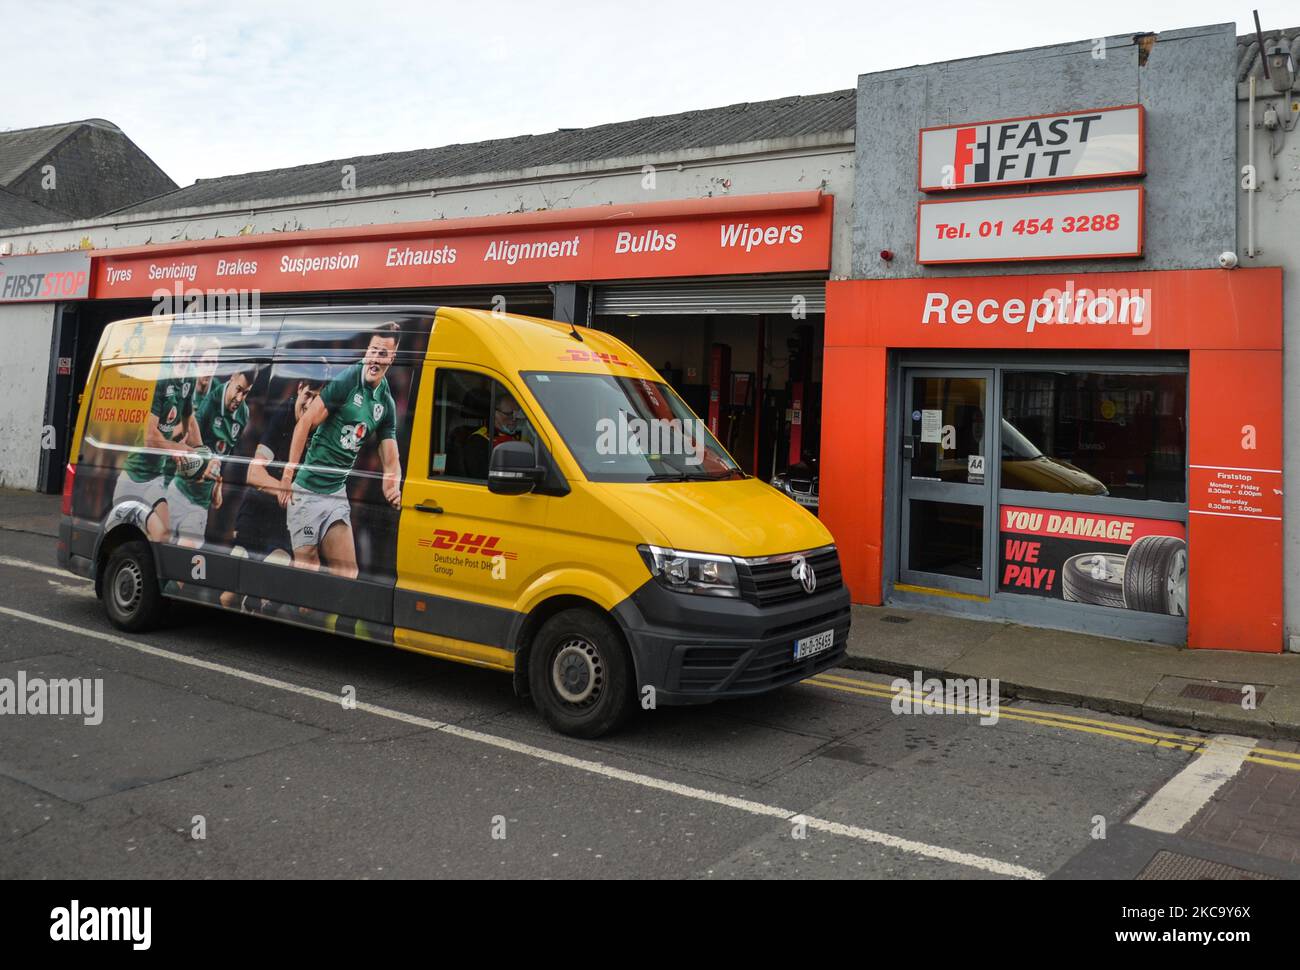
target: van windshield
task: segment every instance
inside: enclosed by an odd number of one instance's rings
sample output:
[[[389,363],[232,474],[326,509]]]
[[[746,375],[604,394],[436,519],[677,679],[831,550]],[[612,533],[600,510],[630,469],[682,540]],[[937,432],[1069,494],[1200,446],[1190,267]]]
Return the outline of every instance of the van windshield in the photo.
[[[524,373],[524,379],[590,481],[622,482],[716,480],[743,476],[743,472],[724,451],[707,428],[666,384],[650,380],[568,372]]]

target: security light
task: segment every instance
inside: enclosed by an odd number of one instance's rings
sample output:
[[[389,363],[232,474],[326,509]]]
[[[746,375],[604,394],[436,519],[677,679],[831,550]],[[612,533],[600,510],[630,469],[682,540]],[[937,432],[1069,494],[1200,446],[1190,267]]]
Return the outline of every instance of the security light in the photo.
[[[1280,43],[1276,43],[1267,54],[1268,73],[1271,84],[1275,92],[1279,94],[1287,94],[1292,89],[1295,77],[1293,60],[1288,49]]]

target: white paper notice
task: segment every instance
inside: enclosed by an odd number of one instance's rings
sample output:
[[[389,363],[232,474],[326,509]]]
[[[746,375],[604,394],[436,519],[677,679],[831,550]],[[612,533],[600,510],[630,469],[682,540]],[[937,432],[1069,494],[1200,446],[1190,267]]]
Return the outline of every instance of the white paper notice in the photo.
[[[920,442],[925,443],[940,443],[942,434],[942,410],[921,410],[921,429]]]

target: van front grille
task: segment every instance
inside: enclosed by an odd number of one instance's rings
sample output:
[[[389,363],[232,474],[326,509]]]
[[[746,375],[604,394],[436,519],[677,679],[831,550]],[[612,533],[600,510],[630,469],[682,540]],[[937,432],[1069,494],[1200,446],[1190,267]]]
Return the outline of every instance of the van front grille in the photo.
[[[809,594],[794,574],[794,560],[788,556],[769,562],[743,561],[740,567],[741,594],[749,601],[763,607],[798,601],[809,596],[839,590],[843,584],[841,569],[837,551],[832,547],[821,550],[812,550],[804,554],[816,577],[816,586],[813,594]]]

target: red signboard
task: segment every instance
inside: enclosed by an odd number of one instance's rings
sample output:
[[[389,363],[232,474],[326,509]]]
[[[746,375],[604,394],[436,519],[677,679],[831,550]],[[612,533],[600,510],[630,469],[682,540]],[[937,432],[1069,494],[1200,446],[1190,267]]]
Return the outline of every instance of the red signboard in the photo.
[[[828,289],[828,300],[838,300],[852,311],[827,315],[827,344],[900,347],[1129,350],[1178,350],[1212,348],[1274,349],[1280,346],[1277,322],[1259,307],[1281,303],[1281,275],[1262,272],[1206,270],[1202,271],[1021,275],[997,277],[944,277],[840,282]]]
[[[534,219],[512,226],[502,219],[449,221],[444,228],[435,223],[416,236],[409,227],[395,226],[388,237],[372,233],[330,238],[314,232],[301,241],[285,242],[283,236],[246,237],[236,249],[225,239],[174,251],[145,250],[99,257],[95,273],[96,298],[151,297],[162,291],[252,290],[285,292],[524,283],[569,280],[596,280],[828,270],[830,255],[832,197],[813,193],[790,194],[788,207],[775,208],[760,195],[748,211],[740,198],[717,200],[712,212],[706,207],[604,207],[586,210],[588,224],[537,227]]]

